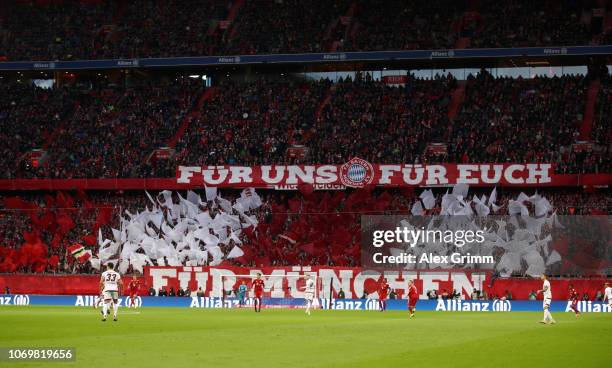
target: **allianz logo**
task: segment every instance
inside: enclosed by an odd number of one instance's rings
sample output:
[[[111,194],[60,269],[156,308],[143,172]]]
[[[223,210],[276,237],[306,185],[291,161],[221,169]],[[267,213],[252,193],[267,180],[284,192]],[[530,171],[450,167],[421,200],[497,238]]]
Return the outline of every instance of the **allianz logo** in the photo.
[[[319,302],[322,309],[341,310],[378,310],[379,308],[378,301],[370,299],[365,300],[361,299],[327,299],[323,298],[319,300]],[[315,298],[315,306],[317,300]]]
[[[591,312],[608,313],[612,312],[612,308],[609,305],[601,303],[596,303],[589,301],[579,301],[577,307],[580,312]],[[569,312],[573,310],[569,307],[571,306],[571,301],[568,301],[566,305],[565,312]]]
[[[32,64],[34,65],[32,66],[37,69],[54,69],[56,66],[55,62],[40,62]]]
[[[233,57],[219,57],[218,59],[218,63],[239,63],[241,62],[241,58],[240,56],[237,56]]]
[[[438,300],[435,311],[475,311],[490,312],[488,311],[497,312],[509,312],[512,308],[511,302],[507,300],[481,301],[466,301],[451,299],[453,300]]]
[[[131,60],[118,60],[117,62],[117,66],[129,67],[132,66],[134,67],[139,66],[139,61],[138,59],[135,59]]]
[[[0,305],[29,305],[30,303],[30,299],[29,295],[25,295],[17,294],[18,295],[14,295],[4,296],[0,297]]]
[[[99,299],[99,296],[89,295],[77,295],[74,306],[91,307],[98,303]],[[128,297],[118,298],[118,306],[124,306],[130,302]],[[134,302],[136,307],[141,307],[143,303],[142,302],[142,298],[139,296],[137,296]]]
[[[563,48],[544,48],[543,53],[546,54],[563,54],[563,55],[567,54],[568,51],[566,47],[561,47]]]
[[[454,50],[435,50],[437,51],[432,51],[430,57],[434,58],[435,57],[454,57],[455,55],[455,54]]]

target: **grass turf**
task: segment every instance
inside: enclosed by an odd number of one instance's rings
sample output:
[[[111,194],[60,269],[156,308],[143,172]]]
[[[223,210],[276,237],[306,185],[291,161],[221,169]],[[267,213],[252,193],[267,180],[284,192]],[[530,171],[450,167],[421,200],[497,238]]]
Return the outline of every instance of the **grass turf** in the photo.
[[[452,367],[606,367],[612,359],[612,314],[583,314],[579,319],[568,313],[555,313],[556,325],[540,325],[541,313],[418,312],[415,319],[409,320],[406,312],[388,311],[383,313],[370,311],[316,311],[309,317],[301,310],[264,310],[259,315],[250,310],[162,308],[120,309],[118,322],[101,322],[98,309],[73,307],[34,307],[0,306],[0,347],[73,347],[77,349],[75,363],[0,363],[5,366],[96,367],[173,367],[182,366],[207,367],[378,367],[395,366],[425,367],[442,365]]]

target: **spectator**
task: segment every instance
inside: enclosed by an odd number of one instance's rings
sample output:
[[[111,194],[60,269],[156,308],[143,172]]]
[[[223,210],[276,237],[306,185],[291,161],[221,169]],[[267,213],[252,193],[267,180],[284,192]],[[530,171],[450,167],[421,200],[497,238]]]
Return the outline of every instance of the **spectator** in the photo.
[[[175,291],[173,287],[171,287],[169,292],[168,295],[170,297],[175,297],[176,295]]]
[[[461,299],[461,293],[457,292],[456,289],[453,289],[453,291],[451,295],[451,299],[455,299],[457,300]]]
[[[203,297],[205,296],[204,292],[201,287],[198,287],[197,292],[197,297]]]
[[[489,297],[487,292],[485,291],[487,290],[483,290],[480,295],[480,300],[489,300]]]
[[[340,290],[339,290],[337,298],[340,299],[345,299],[345,293],[341,287]]]
[[[441,294],[442,299],[445,300],[449,299],[449,294],[446,289],[443,289],[442,293]]]
[[[474,288],[471,294],[471,299],[474,300],[478,300],[479,298],[479,293],[477,289],[475,288]]]
[[[154,288],[152,287],[150,288],[149,288],[148,292],[148,296],[156,296],[156,292]]]

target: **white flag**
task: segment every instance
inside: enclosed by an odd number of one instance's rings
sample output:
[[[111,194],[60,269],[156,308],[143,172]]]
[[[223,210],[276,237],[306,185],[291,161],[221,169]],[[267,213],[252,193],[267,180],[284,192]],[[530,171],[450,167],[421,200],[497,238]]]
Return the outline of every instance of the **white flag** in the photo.
[[[243,257],[244,253],[241,248],[237,247],[239,246],[234,246],[234,247],[230,252],[227,257],[228,259],[241,257],[242,255]]]
[[[435,205],[435,198],[433,194],[432,190],[427,190],[423,192],[422,192],[420,196],[420,198],[422,201],[425,209],[432,209]]]
[[[201,202],[200,197],[198,194],[190,190],[187,193],[187,201],[194,204],[196,206],[198,206],[200,203]]]
[[[422,206],[420,201],[416,201],[413,205],[411,210],[411,214],[414,216],[420,216],[424,214],[424,210]]]
[[[217,188],[215,187],[205,187],[205,190],[206,200],[209,201],[209,202],[214,200],[217,196]]]

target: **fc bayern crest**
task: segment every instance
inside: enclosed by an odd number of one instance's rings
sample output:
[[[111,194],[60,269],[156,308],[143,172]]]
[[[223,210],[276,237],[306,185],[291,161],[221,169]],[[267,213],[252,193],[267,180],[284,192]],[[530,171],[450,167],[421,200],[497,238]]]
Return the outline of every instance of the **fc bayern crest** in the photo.
[[[363,187],[369,184],[373,181],[374,172],[373,167],[370,163],[365,160],[355,157],[348,161],[348,162],[341,166],[340,171],[340,179],[343,185],[351,187]]]

